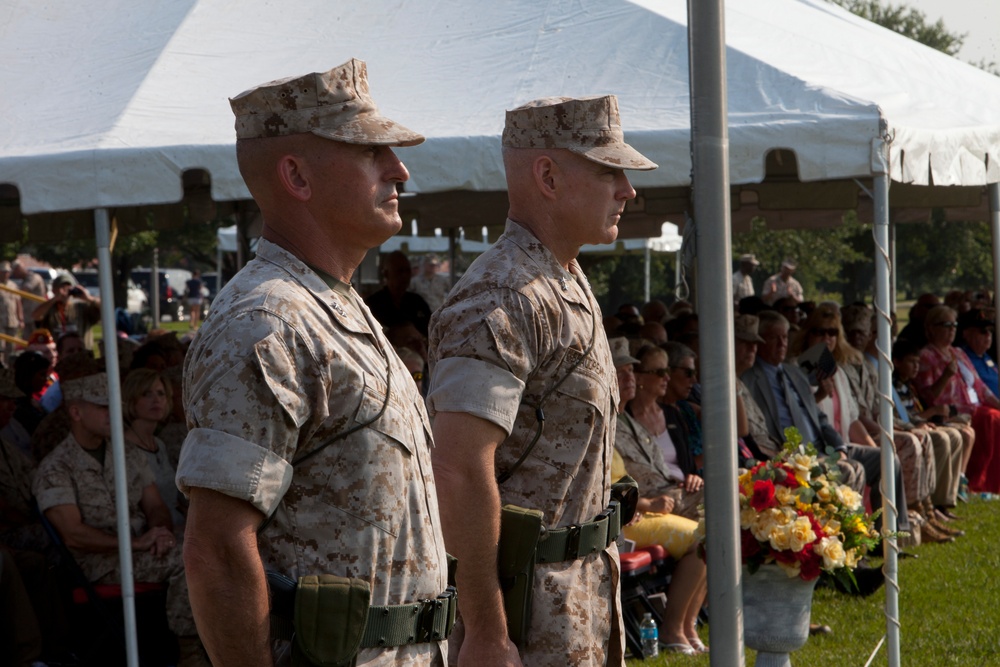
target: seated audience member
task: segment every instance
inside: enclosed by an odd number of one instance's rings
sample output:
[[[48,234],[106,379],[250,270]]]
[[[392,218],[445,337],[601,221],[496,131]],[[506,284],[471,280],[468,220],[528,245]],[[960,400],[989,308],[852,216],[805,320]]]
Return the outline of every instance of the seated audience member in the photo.
[[[35,474],[35,464],[31,457],[5,438],[0,437],[0,543],[10,548],[43,551],[48,541],[39,522],[35,518],[32,503],[31,485]],[[11,420],[15,407],[15,401],[25,395],[15,385],[12,370],[0,369],[0,427],[4,426]]]
[[[763,310],[771,309],[759,296],[751,296],[739,300],[738,307],[739,314],[752,315],[756,315]]]
[[[602,326],[607,337],[611,338],[623,335],[621,330],[623,323],[617,316],[612,315],[608,316],[605,316],[602,321]]]
[[[69,435],[39,465],[32,488],[39,507],[58,532],[89,579],[95,583],[119,583],[121,579],[116,513],[113,456],[107,444],[111,428],[108,406],[107,375],[102,373],[63,382],[64,399],[71,422]],[[146,460],[136,448],[125,447],[129,513],[132,533],[129,538],[133,552],[133,571],[136,581],[168,582],[167,615],[169,626],[181,640],[182,665],[207,665],[197,634],[188,598],[180,547],[174,533],[169,510],[162,500]]]
[[[826,325],[830,329],[823,339],[837,361],[836,378],[846,379],[846,391],[857,406],[858,432],[864,431],[873,446],[881,443],[876,371],[865,359],[861,351],[867,347],[871,332],[872,313],[866,306],[849,306],[843,310],[843,327],[833,309],[820,305],[810,318],[821,328]],[[921,528],[922,542],[945,542],[949,536],[959,534],[938,521],[931,498],[937,483],[937,469],[934,448],[929,436],[925,430],[896,428],[893,434],[893,443],[902,467],[904,484],[912,518]],[[819,340],[813,334],[817,328],[805,331],[812,345]],[[844,389],[842,381],[836,385],[836,392]],[[827,334],[835,330],[839,332],[835,339]],[[852,333],[846,334],[845,327]]]
[[[769,436],[764,414],[739,376],[754,366],[758,344],[764,341],[758,334],[758,319],[755,315],[741,314],[734,319],[737,431],[739,442],[739,462],[741,467],[750,468],[757,462],[772,458],[780,453],[782,444]]]
[[[173,393],[171,383],[160,373],[150,369],[137,369],[129,372],[122,386],[122,397],[125,426],[124,435],[127,445],[135,447],[142,452],[153,474],[158,491],[170,511],[173,524],[177,529],[184,525],[181,497],[175,482],[176,464],[171,463],[166,446],[156,434],[157,429],[167,418],[173,406]]]
[[[620,418],[615,445],[629,472],[639,483],[640,489],[654,497],[669,496],[676,502],[671,512],[693,520],[698,518],[697,508],[703,497],[703,479],[694,472],[695,465],[679,415],[675,409],[659,404],[658,400],[666,394],[669,371],[667,354],[656,346],[646,346],[637,352],[635,397],[628,403]]]
[[[703,445],[700,419],[701,411],[700,405],[691,397],[697,382],[696,354],[690,347],[678,342],[669,342],[662,347],[670,360],[669,373],[666,391],[660,402],[676,410],[687,437],[689,451],[694,459],[696,474],[703,475]]]
[[[943,304],[955,310],[959,317],[971,309],[971,300],[968,298],[971,293],[961,290],[950,290],[945,296]]]
[[[939,405],[926,408],[922,405],[912,384],[920,369],[920,349],[906,341],[899,341],[893,348],[893,406],[905,428],[922,428],[928,430],[934,446],[938,476],[932,500],[937,510],[946,518],[955,518],[951,511],[956,505],[965,468],[975,440],[975,432],[970,425],[952,418],[946,405]]]
[[[794,297],[784,297],[775,301],[772,308],[783,315],[789,322],[789,327],[790,333],[795,333],[799,331],[801,322],[804,318],[803,313],[799,306],[799,302]]]
[[[62,405],[62,395],[58,373],[59,359],[85,351],[83,340],[77,332],[71,332],[63,335],[56,342],[56,353],[53,370],[56,379],[42,397],[41,404],[46,413],[52,413]]]
[[[656,345],[661,345],[667,343],[668,339],[667,331],[663,325],[658,322],[652,321],[646,321],[639,329],[638,333],[639,337],[648,341]]]
[[[664,324],[668,316],[669,311],[665,303],[662,301],[654,299],[645,304],[641,310],[641,315],[645,323],[653,323]]]
[[[697,335],[699,327],[699,318],[697,314],[692,311],[682,311],[666,324],[668,340],[680,342],[686,338],[691,334]]]
[[[961,341],[960,347],[966,354],[980,378],[994,395],[1000,397],[1000,376],[995,362],[989,353],[992,347],[995,322],[995,310],[972,309],[960,315],[958,319],[959,327],[958,337]]]
[[[23,395],[16,400],[16,407],[11,420],[0,432],[6,438],[23,452],[30,453],[31,437],[46,414],[39,401],[32,397],[48,383],[51,365],[47,358],[36,352],[24,352],[16,358],[14,365],[14,382]]]
[[[162,372],[168,367],[169,350],[156,339],[150,339],[133,351],[131,361],[127,367],[129,371],[140,369],[147,369]]]
[[[947,306],[935,306],[926,316],[925,327],[928,343],[921,349],[920,362],[921,368],[914,383],[924,404],[928,406],[945,405],[957,413],[971,416],[971,423],[975,433],[975,443],[966,471],[970,490],[994,494],[1000,493],[1000,402],[979,377],[964,351],[951,345],[956,336],[957,320],[955,311]]]
[[[183,384],[182,367],[174,366],[161,373],[170,384],[172,389],[172,397],[170,410],[167,417],[157,432],[158,437],[162,440],[166,447],[171,465],[176,468],[183,443],[189,430],[186,421],[183,402],[182,391]]]
[[[425,336],[421,334],[415,325],[409,322],[405,322],[387,328],[385,333],[388,340],[395,348],[407,348],[418,354],[422,360],[423,359],[426,365],[427,353],[427,340]]]
[[[743,373],[741,378],[765,416],[768,432],[777,442],[784,442],[784,429],[795,426],[806,442],[812,442],[821,453],[830,448],[843,453],[864,467],[865,479],[871,491],[872,505],[880,508],[882,501],[879,485],[882,472],[880,452],[878,448],[847,443],[829,422],[826,414],[819,410],[807,377],[797,366],[785,363],[788,352],[788,321],[775,311],[762,311],[759,316],[759,335],[765,342],[758,345],[757,357],[753,367]],[[899,512],[898,531],[909,531],[905,497],[898,460],[894,456],[895,502]]]
[[[927,338],[925,324],[925,318],[931,309],[941,304],[936,294],[926,293],[919,296],[917,300],[909,312],[909,322],[899,333],[897,340],[907,340],[921,348],[927,344]]]
[[[439,259],[434,255],[427,255],[422,258],[420,273],[412,279],[410,285],[412,291],[421,296],[426,302],[432,311],[436,311],[441,307],[451,288],[451,281],[448,275],[437,273],[440,266]]]
[[[657,497],[642,497],[638,504],[636,518],[622,530],[626,538],[634,542],[638,548],[661,544],[677,562],[667,593],[667,601],[660,638],[670,651],[689,655],[708,651],[697,634],[696,623],[707,589],[707,572],[705,563],[697,554],[697,522],[671,513],[675,503],[672,497],[664,495]],[[624,406],[635,396],[636,382],[633,367],[639,361],[628,354],[628,344],[625,338],[615,338],[610,341],[613,361],[616,368],[620,395],[620,415],[624,414]],[[628,472],[621,456],[616,450],[613,456],[612,479],[619,479]],[[620,420],[618,428],[620,434],[623,425]]]
[[[0,544],[0,664],[16,667],[44,667],[44,663],[38,661],[42,654],[43,640],[39,623],[33,606],[17,565],[15,553]]]
[[[409,290],[412,273],[410,263],[405,254],[400,251],[395,251],[386,256],[382,264],[381,273],[385,283],[384,287],[367,297],[365,301],[376,320],[385,328],[408,322],[413,323],[423,336],[427,335],[429,321],[432,311],[427,302],[417,293]]]
[[[425,373],[426,361],[418,354],[411,349],[406,347],[397,347],[395,350],[400,359],[407,368],[421,395],[424,396],[425,386]]]

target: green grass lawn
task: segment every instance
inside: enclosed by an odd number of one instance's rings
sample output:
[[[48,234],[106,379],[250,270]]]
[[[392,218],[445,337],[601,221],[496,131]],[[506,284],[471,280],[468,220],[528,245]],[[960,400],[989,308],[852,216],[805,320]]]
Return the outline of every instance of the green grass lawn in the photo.
[[[935,667],[940,666],[983,667],[1000,665],[1000,501],[991,502],[975,499],[955,510],[965,519],[953,524],[968,533],[953,544],[930,544],[911,549],[919,558],[902,560],[899,565],[901,635],[901,664],[907,667]],[[867,599],[844,595],[827,588],[816,588],[811,620],[832,626],[834,635],[811,637],[804,648],[792,655],[792,663],[797,667],[832,665],[839,667],[863,667],[885,632],[884,594],[881,590]],[[710,665],[709,656],[688,657],[662,654],[658,659],[646,661],[629,661],[630,667],[672,665]],[[888,665],[884,644],[871,665]],[[753,651],[747,649],[746,665],[753,665]],[[701,629],[702,638],[707,641],[709,631],[707,627]]]

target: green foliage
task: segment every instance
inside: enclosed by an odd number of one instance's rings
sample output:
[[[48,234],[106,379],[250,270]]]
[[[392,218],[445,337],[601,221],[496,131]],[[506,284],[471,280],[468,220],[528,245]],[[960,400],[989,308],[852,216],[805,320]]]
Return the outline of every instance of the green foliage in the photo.
[[[992,284],[992,236],[987,222],[954,222],[934,221],[929,223],[898,226],[897,231],[897,287],[912,299],[926,291],[941,295],[950,289],[976,289]]]
[[[644,293],[644,253],[639,252],[618,255],[604,256],[581,254],[578,259],[587,276],[595,295],[605,315],[613,314],[623,303],[632,303],[638,306],[642,306]],[[650,263],[650,298],[669,301],[674,289],[674,254],[652,253]]]
[[[956,55],[963,45],[965,34],[951,33],[946,27],[942,19],[930,24],[926,15],[920,11],[902,4],[898,5],[884,4],[879,0],[831,0],[855,14],[928,46],[952,56]]]

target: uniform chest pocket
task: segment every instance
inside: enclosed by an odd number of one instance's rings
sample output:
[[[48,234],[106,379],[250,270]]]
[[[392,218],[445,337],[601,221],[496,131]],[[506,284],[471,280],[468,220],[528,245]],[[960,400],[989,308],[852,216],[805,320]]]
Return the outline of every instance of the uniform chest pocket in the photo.
[[[362,530],[369,525],[396,536],[406,518],[409,496],[412,490],[415,464],[413,455],[414,439],[423,436],[423,424],[416,410],[410,414],[394,401],[385,402],[385,385],[377,378],[365,373],[361,402],[354,417],[353,425],[366,424],[336,445],[337,455],[331,465],[322,500],[339,511],[330,520],[341,525],[337,527],[347,532]]]

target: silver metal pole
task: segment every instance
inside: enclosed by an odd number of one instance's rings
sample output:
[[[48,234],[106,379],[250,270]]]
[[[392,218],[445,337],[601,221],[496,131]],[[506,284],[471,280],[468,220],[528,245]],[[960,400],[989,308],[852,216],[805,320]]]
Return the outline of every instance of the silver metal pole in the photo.
[[[891,276],[890,305],[890,312],[895,313],[897,309],[898,275],[896,269],[896,257],[897,223],[890,218],[889,225],[889,239]]]
[[[98,264],[103,334],[103,351],[108,379],[109,403],[114,474],[115,495],[120,562],[122,599],[125,624],[127,667],[138,667],[137,629],[134,603],[135,595],[132,564],[131,533],[123,429],[123,417],[114,306],[109,219],[107,209],[96,209],[94,217]]]
[[[651,278],[650,274],[651,268],[651,251],[647,245],[644,249],[644,303],[649,303],[651,295],[651,290],[650,286]]]
[[[997,295],[1000,294],[1000,183],[992,183],[987,186],[989,195],[993,249],[994,287],[994,306],[997,302]],[[1000,322],[1000,315],[996,315],[998,324]]]
[[[159,278],[159,271],[158,248],[153,248],[152,261],[150,272],[150,286],[152,303],[153,323],[152,327],[155,329],[160,327],[161,317],[161,308]]]
[[[889,248],[889,184],[888,144],[882,139],[876,139],[873,146],[874,206],[874,237],[876,248],[876,277],[875,306],[878,313],[877,332],[880,442],[882,471],[881,484],[883,500],[883,529],[891,535],[897,530],[897,513],[907,509],[895,507],[894,447],[893,442],[893,418],[894,412],[891,395],[891,324],[889,311],[890,277]],[[891,536],[883,539],[884,560],[883,569],[886,581],[885,594],[885,607],[888,663],[889,667],[899,667],[900,653],[899,591],[898,574],[898,547],[896,538]]]
[[[706,467],[705,503],[707,524],[708,576],[711,652],[711,665],[745,665],[742,614],[741,563],[738,510],[735,408],[735,385],[732,284],[730,279],[731,237],[724,11],[724,0],[688,0],[689,59],[693,169],[693,203],[697,245],[698,311],[701,318],[700,351],[703,394],[714,398],[702,405],[703,438]]]
[[[451,283],[453,286],[457,280],[456,265],[457,256],[455,228],[451,228],[448,230],[449,240],[449,271]]]

